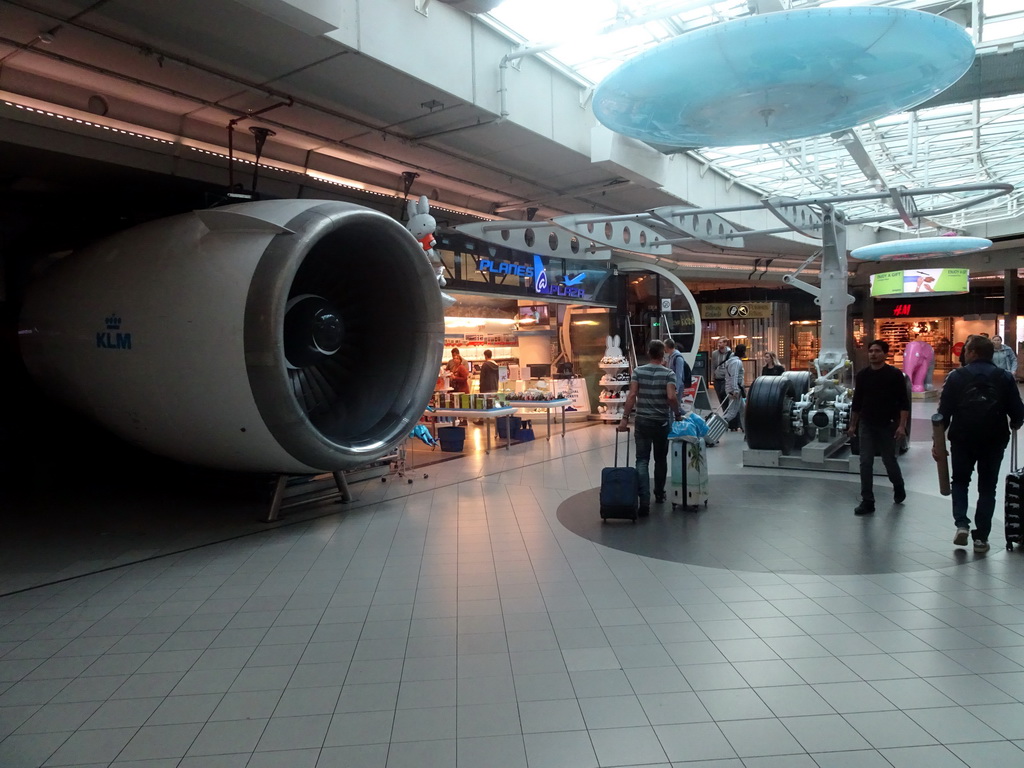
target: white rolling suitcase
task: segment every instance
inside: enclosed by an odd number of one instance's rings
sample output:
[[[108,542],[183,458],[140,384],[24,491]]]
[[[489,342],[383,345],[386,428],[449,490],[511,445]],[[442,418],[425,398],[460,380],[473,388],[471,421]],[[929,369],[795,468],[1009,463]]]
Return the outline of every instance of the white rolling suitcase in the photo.
[[[672,508],[695,508],[702,504],[706,507],[709,495],[709,484],[706,445],[703,437],[683,436],[670,439],[670,480]]]

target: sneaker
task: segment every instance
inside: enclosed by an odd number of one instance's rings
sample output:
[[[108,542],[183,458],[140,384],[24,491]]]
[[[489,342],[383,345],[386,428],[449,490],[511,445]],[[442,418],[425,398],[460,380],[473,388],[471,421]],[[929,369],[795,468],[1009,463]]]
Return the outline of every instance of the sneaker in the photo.
[[[872,514],[876,511],[873,503],[862,502],[854,509],[855,515],[860,516]]]
[[[968,528],[957,528],[953,541],[954,545],[959,546],[966,546],[968,542],[970,532]]]
[[[654,497],[655,503],[664,503],[666,499],[665,493],[655,493]]]
[[[979,539],[976,539],[973,544],[975,553],[983,553],[989,551],[990,547],[987,541]]]
[[[906,498],[906,494],[905,487],[901,486],[894,489],[894,504],[902,504]]]

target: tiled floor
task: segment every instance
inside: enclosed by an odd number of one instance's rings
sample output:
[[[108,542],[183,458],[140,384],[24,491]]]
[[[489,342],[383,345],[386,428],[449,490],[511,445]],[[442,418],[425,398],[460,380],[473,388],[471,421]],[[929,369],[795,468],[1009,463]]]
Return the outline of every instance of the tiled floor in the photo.
[[[712,499],[700,514],[658,510],[635,530],[619,524],[611,547],[568,529],[562,522],[574,498],[592,491],[611,456],[611,429],[597,427],[432,466],[427,480],[357,484],[355,502],[338,515],[309,510],[269,529],[236,510],[185,515],[180,525],[109,531],[117,546],[96,537],[93,573],[87,575],[92,541],[78,530],[48,535],[49,552],[35,538],[4,543],[3,586],[23,590],[0,598],[0,766],[292,767],[401,768],[652,766],[895,768],[1024,765],[1024,553],[1004,551],[999,534],[987,556],[953,548],[948,500],[939,496],[924,433],[902,460],[910,493],[902,509],[881,504],[874,518],[855,518],[856,477],[741,468],[738,435],[711,451]],[[667,559],[627,551],[632,529],[640,539],[656,529]],[[915,405],[918,419],[935,407]]]

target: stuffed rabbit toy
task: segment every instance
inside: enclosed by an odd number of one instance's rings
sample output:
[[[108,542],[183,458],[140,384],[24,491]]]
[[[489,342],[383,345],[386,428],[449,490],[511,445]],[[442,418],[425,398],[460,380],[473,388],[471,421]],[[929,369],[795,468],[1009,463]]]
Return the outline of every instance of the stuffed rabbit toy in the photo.
[[[436,242],[434,235],[437,226],[435,218],[429,212],[430,208],[427,196],[420,196],[418,200],[407,200],[407,209],[409,217],[407,228],[421,244],[436,273],[439,285],[444,288],[446,282],[443,276],[441,263],[439,255],[434,248]]]
[[[622,357],[622,354],[620,336],[617,335],[613,336],[610,335],[606,337],[606,350],[605,355],[609,357]]]
[[[447,284],[443,274],[443,266],[439,255],[434,247],[436,243],[434,232],[437,226],[436,221],[429,211],[429,203],[426,196],[421,196],[415,201],[411,200],[407,201],[407,209],[409,217],[407,228],[421,244],[427,257],[433,268],[440,288]],[[445,293],[441,292],[443,307],[447,307],[456,303],[456,299]]]
[[[602,359],[602,364],[614,365],[618,364],[625,363],[625,359],[622,352],[621,345],[621,341],[618,335],[612,336],[610,335],[606,337],[606,348],[604,357]]]

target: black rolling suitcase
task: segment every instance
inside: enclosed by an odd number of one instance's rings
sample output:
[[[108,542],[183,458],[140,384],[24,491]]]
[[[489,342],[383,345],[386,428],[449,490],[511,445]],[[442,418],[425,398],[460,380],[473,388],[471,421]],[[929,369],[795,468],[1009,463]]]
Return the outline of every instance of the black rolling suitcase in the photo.
[[[629,431],[626,432],[626,461],[624,466],[618,466],[618,449],[619,433],[616,429],[615,452],[615,466],[602,468],[601,473],[600,502],[600,514],[603,522],[612,518],[630,519],[635,522],[638,516],[639,476],[636,468],[629,465]]]
[[[1018,466],[1017,445],[1017,431],[1013,429],[1011,440],[1011,472],[1006,476],[1004,499],[1004,532],[1007,550],[1012,551],[1014,544],[1020,545],[1022,541],[1022,504],[1024,504],[1024,471]]]

